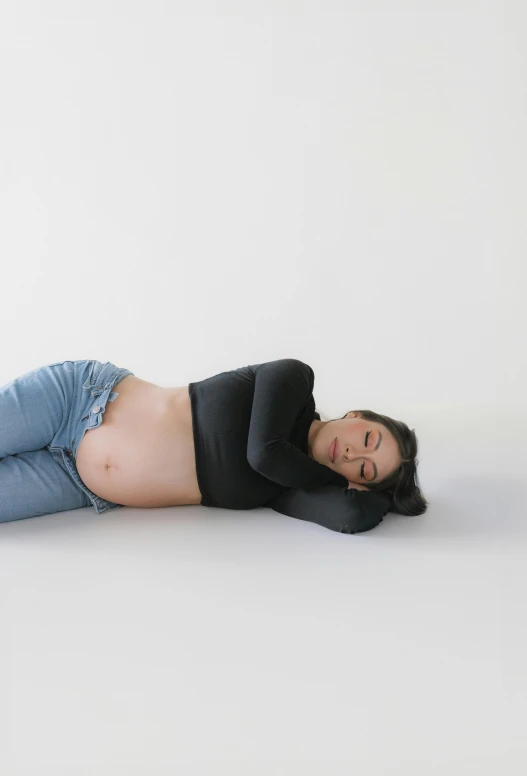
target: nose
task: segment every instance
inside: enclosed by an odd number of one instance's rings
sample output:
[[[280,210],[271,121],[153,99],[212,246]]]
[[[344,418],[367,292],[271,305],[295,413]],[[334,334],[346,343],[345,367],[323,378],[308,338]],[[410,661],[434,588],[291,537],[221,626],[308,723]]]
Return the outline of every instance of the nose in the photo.
[[[354,449],[351,445],[347,445],[344,449],[345,449],[345,458],[347,462],[358,456],[368,458],[372,457],[370,452],[362,451],[356,453]]]

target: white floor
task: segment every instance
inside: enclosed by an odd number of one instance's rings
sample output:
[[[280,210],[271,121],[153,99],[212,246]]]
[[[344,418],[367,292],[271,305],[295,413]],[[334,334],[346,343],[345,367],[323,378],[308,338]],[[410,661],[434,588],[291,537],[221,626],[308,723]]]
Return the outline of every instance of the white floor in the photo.
[[[2,776],[213,775],[339,774],[420,776],[522,774],[527,772],[526,514],[515,508],[522,494],[511,486],[459,478],[426,495],[433,502],[424,516],[409,518],[389,514],[378,528],[362,535],[346,536],[266,509],[237,512],[192,506],[150,510],[124,508],[99,516],[90,508],[0,525],[0,772]]]

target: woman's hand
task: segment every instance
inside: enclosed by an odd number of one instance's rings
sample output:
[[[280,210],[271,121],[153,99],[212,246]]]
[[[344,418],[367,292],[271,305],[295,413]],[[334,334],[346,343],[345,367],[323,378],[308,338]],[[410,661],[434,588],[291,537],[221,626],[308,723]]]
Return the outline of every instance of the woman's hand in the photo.
[[[363,485],[348,481],[348,489],[368,490],[367,491],[370,489],[368,487]]]

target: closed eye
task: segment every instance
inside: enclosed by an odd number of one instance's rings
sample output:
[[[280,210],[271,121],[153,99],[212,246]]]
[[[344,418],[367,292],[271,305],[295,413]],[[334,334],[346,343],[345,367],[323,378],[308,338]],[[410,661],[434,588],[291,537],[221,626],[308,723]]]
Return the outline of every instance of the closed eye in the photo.
[[[374,471],[374,475],[372,479],[366,481],[374,481],[377,477],[378,473],[376,463],[372,462],[373,467]],[[379,448],[382,440],[382,434],[379,430],[379,437],[376,445],[374,451]],[[364,471],[365,461],[361,467],[361,478],[366,479],[364,476]],[[365,436],[365,445],[367,448],[368,437],[371,432],[372,431],[368,431]]]

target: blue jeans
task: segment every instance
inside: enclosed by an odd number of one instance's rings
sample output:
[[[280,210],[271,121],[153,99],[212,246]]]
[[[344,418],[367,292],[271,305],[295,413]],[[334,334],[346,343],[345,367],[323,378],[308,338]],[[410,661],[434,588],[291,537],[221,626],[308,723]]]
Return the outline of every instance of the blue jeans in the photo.
[[[75,465],[77,450],[86,431],[97,427],[102,423],[107,401],[114,401],[118,394],[112,390],[116,383],[133,372],[108,362],[103,363],[95,360],[61,361],[35,369],[17,378],[0,388],[0,523],[69,510],[93,505],[98,514],[124,506],[99,498],[82,482]]]

